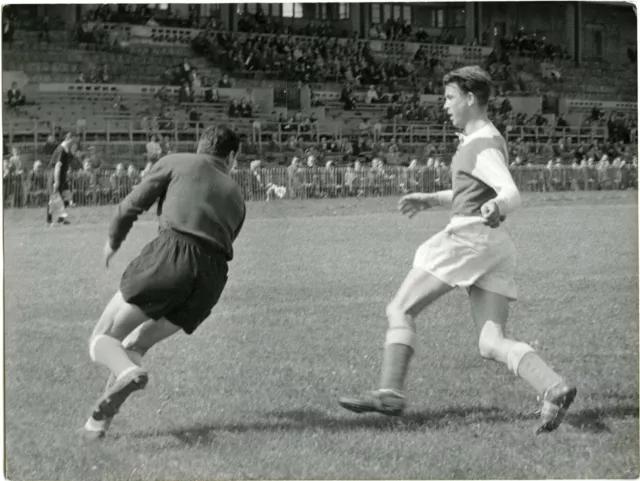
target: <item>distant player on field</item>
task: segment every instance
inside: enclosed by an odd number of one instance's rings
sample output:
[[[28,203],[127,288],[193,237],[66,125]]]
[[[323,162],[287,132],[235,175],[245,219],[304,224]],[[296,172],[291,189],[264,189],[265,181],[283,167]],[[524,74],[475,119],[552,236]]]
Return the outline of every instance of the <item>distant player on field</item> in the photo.
[[[559,426],[577,391],[547,365],[529,345],[504,337],[510,302],[518,298],[514,275],[516,264],[516,251],[508,233],[500,223],[521,204],[520,194],[508,170],[508,154],[506,142],[486,115],[491,86],[489,74],[476,66],[455,69],[444,77],[446,110],[454,126],[465,131],[451,165],[453,190],[427,194],[409,194],[400,200],[399,209],[410,217],[420,211],[435,206],[449,205],[453,211],[447,227],[419,247],[415,255],[413,266],[396,295],[386,308],[388,326],[379,389],[360,397],[339,399],[340,405],[354,412],[377,412],[389,415],[401,415],[406,405],[403,390],[410,360],[416,345],[416,316],[438,298],[456,287],[464,287],[468,289],[472,317],[479,331],[479,350],[482,357],[502,363],[532,386],[543,399],[539,432],[552,431]]]
[[[68,180],[68,174],[71,163],[73,160],[72,146],[77,142],[77,136],[69,131],[61,143],[53,152],[50,165],[53,169],[53,178],[50,178],[50,200],[47,206],[47,216],[46,221],[48,226],[52,226],[55,217],[55,225],[66,225],[70,224],[67,218],[67,214],[65,208],[71,203],[71,195]]]
[[[159,160],[141,182],[119,205],[110,227],[108,240],[104,248],[104,259],[107,266],[139,216],[158,200],[159,233],[127,267],[122,277],[119,290],[106,307],[90,339],[90,356],[93,361],[108,368],[112,373],[105,392],[97,401],[90,417],[81,431],[83,437],[90,440],[103,437],[116,413],[131,393],[145,387],[148,381],[148,371],[140,365],[142,357],[153,345],[181,330],[190,335],[207,318],[219,299],[227,282],[228,263],[233,257],[232,245],[244,223],[246,208],[240,188],[228,174],[239,148],[238,136],[226,127],[208,128],[200,139],[196,154],[170,154]]]

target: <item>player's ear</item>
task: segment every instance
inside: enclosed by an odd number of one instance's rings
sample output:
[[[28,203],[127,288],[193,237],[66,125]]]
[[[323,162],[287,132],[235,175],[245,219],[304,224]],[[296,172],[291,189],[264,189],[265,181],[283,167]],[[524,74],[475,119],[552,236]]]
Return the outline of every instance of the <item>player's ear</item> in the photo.
[[[467,102],[468,106],[478,105],[477,104],[477,99],[475,95],[471,92],[470,91],[467,95]]]
[[[236,157],[237,153],[235,151],[231,151],[228,158],[227,163],[229,168],[233,167],[235,165],[236,161]]]

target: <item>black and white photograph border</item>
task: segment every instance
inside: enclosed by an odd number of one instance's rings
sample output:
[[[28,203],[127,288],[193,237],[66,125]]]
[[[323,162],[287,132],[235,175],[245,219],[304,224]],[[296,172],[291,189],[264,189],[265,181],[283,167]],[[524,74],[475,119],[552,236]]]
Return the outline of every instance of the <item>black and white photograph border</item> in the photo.
[[[2,5],[3,275],[3,475],[10,480],[445,479],[623,479],[640,477],[639,342],[637,5],[621,1],[439,2],[76,4],[15,3]]]

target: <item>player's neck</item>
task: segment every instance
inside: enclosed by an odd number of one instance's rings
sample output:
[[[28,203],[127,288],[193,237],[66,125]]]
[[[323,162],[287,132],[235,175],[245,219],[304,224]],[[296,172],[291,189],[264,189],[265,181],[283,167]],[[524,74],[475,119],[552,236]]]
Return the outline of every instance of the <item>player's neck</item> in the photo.
[[[214,165],[220,170],[228,174],[229,172],[229,166],[226,159],[220,157],[215,155],[210,155],[211,160]]]
[[[483,115],[479,117],[468,121],[464,129],[464,136],[468,136],[472,134],[490,123],[490,121],[486,115]]]

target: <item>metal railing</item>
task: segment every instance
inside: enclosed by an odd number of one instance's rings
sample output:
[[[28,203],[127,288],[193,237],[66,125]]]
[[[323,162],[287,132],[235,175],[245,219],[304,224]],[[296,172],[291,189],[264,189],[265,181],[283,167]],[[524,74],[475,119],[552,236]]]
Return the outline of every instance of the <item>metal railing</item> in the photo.
[[[338,129],[328,121],[306,125],[281,123],[264,118],[254,119],[238,119],[230,118],[223,121],[247,139],[259,155],[271,152],[296,152],[297,148],[289,148],[286,143],[291,137],[300,138],[304,142],[320,143],[323,137],[329,140],[345,139],[356,143],[359,137],[371,137],[374,142],[385,142],[398,141],[410,146],[427,142],[450,142],[456,138],[456,130],[449,125],[423,122],[406,123],[395,119],[381,124],[378,130],[374,125],[364,130],[347,125]],[[133,154],[140,151],[152,135],[167,137],[174,144],[186,143],[192,145],[199,138],[204,122],[172,121],[170,127],[157,127],[141,128],[140,122],[129,117],[119,118],[106,118],[93,122],[81,122],[74,125],[58,125],[54,122],[35,119],[3,122],[3,138],[6,143],[27,152],[40,152],[48,136],[60,128],[77,132],[84,143],[105,143],[106,154],[116,146],[125,146]],[[566,141],[570,138],[580,141],[605,140],[609,135],[604,127],[559,127],[513,126],[505,129],[504,136],[508,142],[520,138],[528,142],[542,142],[550,139]],[[350,121],[359,121],[353,117]]]
[[[285,199],[397,196],[412,192],[433,192],[451,188],[451,175],[449,167],[385,167],[380,169],[364,167],[359,169],[351,167],[292,167],[233,170],[231,174],[242,190],[246,201],[267,201]],[[511,172],[515,182],[522,191],[546,192],[553,191],[618,190],[637,187],[637,166],[626,165],[621,167],[556,167],[550,168],[541,166],[511,167]],[[134,168],[130,175],[107,169],[96,171],[72,171],[69,176],[69,185],[74,205],[89,206],[116,204],[132,191],[141,180],[141,175]],[[53,172],[44,170],[37,172],[6,172],[3,179],[4,203],[5,208],[42,207],[48,202]]]

